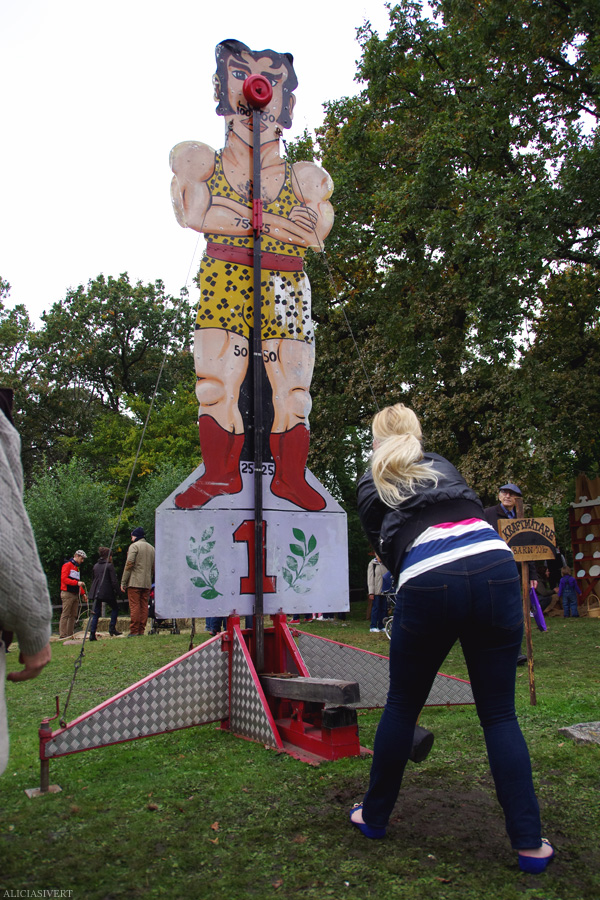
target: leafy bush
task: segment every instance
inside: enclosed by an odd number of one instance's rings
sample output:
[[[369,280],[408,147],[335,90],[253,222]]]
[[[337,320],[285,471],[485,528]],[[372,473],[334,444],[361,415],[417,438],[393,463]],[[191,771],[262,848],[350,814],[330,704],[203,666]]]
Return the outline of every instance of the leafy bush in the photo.
[[[68,464],[59,463],[45,471],[39,471],[34,477],[31,487],[26,491],[25,503],[33,528],[40,556],[48,580],[52,601],[58,600],[60,589],[60,570],[63,562],[78,549],[82,549],[89,555],[82,567],[82,580],[89,581],[98,546],[103,545],[109,546],[119,513],[110,498],[107,486],[94,480],[78,461],[72,460]]]

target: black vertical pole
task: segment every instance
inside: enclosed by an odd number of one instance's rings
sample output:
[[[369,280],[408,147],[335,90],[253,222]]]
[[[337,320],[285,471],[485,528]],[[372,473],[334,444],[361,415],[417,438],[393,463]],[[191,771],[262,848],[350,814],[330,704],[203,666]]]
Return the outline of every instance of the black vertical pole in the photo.
[[[264,671],[264,614],[263,591],[263,489],[262,483],[264,434],[263,407],[263,381],[261,283],[262,279],[261,260],[261,241],[262,219],[260,133],[261,110],[254,107],[252,111],[253,123],[253,231],[254,235],[253,252],[253,289],[254,307],[253,330],[253,395],[254,441],[254,464],[255,580],[254,629],[255,643],[255,667],[258,672]]]
[[[523,561],[521,564],[522,588],[522,600],[524,620],[524,627],[528,665],[528,673],[530,696],[530,705],[537,705],[535,682],[531,620],[530,614],[531,606],[529,596],[529,564]],[[524,518],[524,507],[522,497],[516,497],[516,508],[517,518]]]

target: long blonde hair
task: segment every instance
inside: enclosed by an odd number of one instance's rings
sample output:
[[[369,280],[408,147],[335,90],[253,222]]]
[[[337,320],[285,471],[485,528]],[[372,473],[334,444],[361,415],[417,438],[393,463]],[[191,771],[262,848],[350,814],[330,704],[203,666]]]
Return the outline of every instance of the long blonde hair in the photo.
[[[404,502],[410,495],[415,494],[420,485],[430,483],[437,485],[440,476],[433,468],[433,464],[423,462],[422,433],[419,420],[414,411],[400,403],[393,406],[387,407],[377,413],[373,420],[372,427],[375,448],[372,459],[371,466],[375,486],[382,501],[388,506],[395,507]]]

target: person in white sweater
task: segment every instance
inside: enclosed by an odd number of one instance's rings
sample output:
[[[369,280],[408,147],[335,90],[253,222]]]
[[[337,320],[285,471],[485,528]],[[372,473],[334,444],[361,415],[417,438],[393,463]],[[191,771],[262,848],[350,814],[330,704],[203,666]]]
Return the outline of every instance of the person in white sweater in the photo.
[[[8,759],[8,733],[4,686],[5,678],[17,683],[36,677],[51,660],[50,642],[52,610],[46,577],[42,568],[32,528],[23,501],[23,475],[20,454],[21,444],[19,435],[12,422],[12,391],[0,388],[0,546],[2,550],[0,557],[0,774],[5,770]],[[6,647],[12,639],[15,634],[19,647],[19,662],[24,668],[6,674]]]

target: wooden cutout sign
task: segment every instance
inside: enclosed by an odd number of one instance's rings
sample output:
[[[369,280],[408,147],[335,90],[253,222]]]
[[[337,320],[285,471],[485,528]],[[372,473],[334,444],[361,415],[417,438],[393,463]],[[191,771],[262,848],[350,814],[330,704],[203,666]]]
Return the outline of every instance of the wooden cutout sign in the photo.
[[[194,339],[201,464],[156,511],[156,611],[162,618],[255,613],[344,611],[349,608],[347,527],[345,511],[306,467],[310,436],[311,383],[315,351],[310,284],[303,265],[308,249],[320,250],[333,224],[332,181],[327,172],[311,160],[291,163],[279,154],[282,131],[291,126],[297,82],[291,54],[267,50],[253,51],[239,40],[225,40],[216,46],[215,99],[226,126],[225,146],[218,151],[198,140],[184,141],[171,150],[173,208],[179,224],[205,235],[206,245],[198,275],[200,294]],[[264,102],[252,104],[251,84],[265,87]]]
[[[540,518],[519,518],[511,520],[501,519],[498,522],[501,535],[512,550],[516,560],[523,562],[548,559],[555,556],[556,540],[553,518],[542,517]]]

